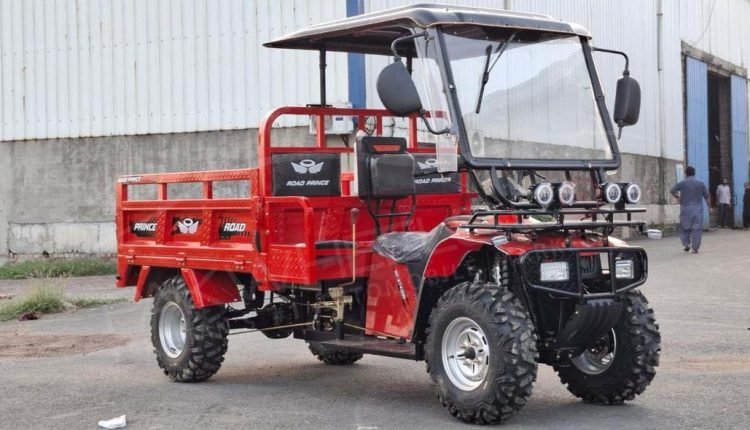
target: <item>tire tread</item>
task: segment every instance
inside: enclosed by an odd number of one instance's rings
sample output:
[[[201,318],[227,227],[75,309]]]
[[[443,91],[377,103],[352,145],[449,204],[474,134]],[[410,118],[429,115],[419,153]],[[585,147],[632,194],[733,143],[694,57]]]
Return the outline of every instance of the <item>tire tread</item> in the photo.
[[[160,287],[154,300],[151,322],[152,338],[158,365],[169,378],[178,382],[198,382],[206,380],[215,374],[220,368],[228,348],[227,336],[229,331],[229,326],[224,316],[224,309],[220,307],[211,307],[196,309],[184,279],[180,276],[175,276],[165,281]],[[193,344],[189,351],[189,357],[175,368],[167,364],[159,352],[158,318],[160,310],[160,296],[172,294],[180,299],[191,316],[191,323],[188,329],[192,330]]]
[[[506,421],[523,407],[532,393],[533,382],[536,378],[538,356],[535,331],[528,314],[518,299],[507,289],[487,285],[481,282],[466,282],[453,287],[441,296],[430,317],[426,333],[425,359],[427,370],[431,377],[438,385],[438,398],[451,415],[465,422],[475,424],[494,424]],[[431,364],[433,360],[432,354],[436,347],[435,342],[441,342],[441,337],[434,330],[440,316],[449,306],[459,303],[467,303],[481,310],[486,317],[500,342],[503,353],[502,372],[498,372],[494,382],[494,389],[479,402],[470,406],[462,405],[440,388],[440,377]]]
[[[629,348],[625,350],[633,353],[623,365],[608,369],[604,374],[593,377],[582,373],[574,365],[554,366],[562,382],[572,394],[588,403],[604,405],[619,405],[634,399],[636,395],[642,394],[655,376],[655,370],[659,363],[659,357],[661,349],[659,327],[655,320],[654,313],[644,295],[639,291],[630,291],[625,296],[625,313],[622,317],[629,335]]]

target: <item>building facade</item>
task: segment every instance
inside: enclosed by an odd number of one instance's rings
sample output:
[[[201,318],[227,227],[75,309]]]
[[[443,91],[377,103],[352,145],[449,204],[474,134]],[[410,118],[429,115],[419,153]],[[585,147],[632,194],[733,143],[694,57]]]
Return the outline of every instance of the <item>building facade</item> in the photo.
[[[112,253],[114,249],[114,178],[119,174],[236,168],[256,165],[257,128],[265,113],[278,106],[318,103],[318,54],[262,48],[263,42],[312,24],[406,4],[404,0],[190,0],[36,1],[4,0],[0,2],[0,248],[16,254]],[[625,130],[619,144],[624,160],[617,176],[643,183],[648,221],[659,224],[676,223],[678,209],[667,192],[689,163],[713,189],[724,176],[730,179],[737,202],[736,212],[741,211],[743,183],[748,180],[748,67],[750,56],[750,0],[640,0],[628,2],[585,0],[557,1],[551,0],[441,1],[447,3],[543,13],[583,25],[592,33],[594,46],[623,50],[629,54],[631,75],[639,80],[643,91],[640,123]],[[388,59],[329,54],[327,100],[334,104],[379,106],[374,81]],[[622,70],[622,59],[603,55],[595,58],[608,101],[613,100],[615,83]],[[307,134],[307,119],[293,118],[274,124],[292,140]]]

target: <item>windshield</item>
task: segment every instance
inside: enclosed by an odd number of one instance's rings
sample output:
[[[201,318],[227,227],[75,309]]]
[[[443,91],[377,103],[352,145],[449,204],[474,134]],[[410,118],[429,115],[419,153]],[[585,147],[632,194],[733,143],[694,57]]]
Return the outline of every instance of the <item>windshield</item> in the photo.
[[[596,101],[580,38],[573,36],[517,30],[470,27],[450,27],[445,29],[444,38],[466,131],[473,157],[478,158],[565,160],[612,160],[612,151]]]

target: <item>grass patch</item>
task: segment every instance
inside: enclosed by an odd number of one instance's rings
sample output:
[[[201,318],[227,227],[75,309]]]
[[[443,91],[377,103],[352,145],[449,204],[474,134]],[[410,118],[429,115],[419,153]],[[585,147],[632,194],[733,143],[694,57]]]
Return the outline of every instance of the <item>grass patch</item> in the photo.
[[[66,297],[65,299],[66,303],[72,304],[75,308],[87,308],[113,304],[129,302],[124,298],[101,298],[79,297]]]
[[[116,274],[116,263],[112,261],[95,258],[74,258],[70,259],[54,258],[49,259],[42,259],[28,260],[21,262],[12,262],[0,267],[0,279],[18,279],[39,278],[72,277],[104,275]]]
[[[28,294],[22,297],[14,298],[0,302],[0,321],[6,321],[19,318],[22,314],[32,313],[40,315],[45,314],[58,313],[68,309],[86,308],[110,304],[126,302],[127,300],[123,298],[106,299],[96,298],[69,297],[65,295],[64,288],[59,285],[49,283],[49,280],[45,280],[32,288]]]

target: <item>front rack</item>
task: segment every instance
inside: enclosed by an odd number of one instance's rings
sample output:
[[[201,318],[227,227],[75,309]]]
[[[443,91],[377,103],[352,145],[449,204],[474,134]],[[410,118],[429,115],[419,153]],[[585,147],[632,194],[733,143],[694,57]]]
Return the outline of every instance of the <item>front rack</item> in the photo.
[[[473,232],[477,230],[496,230],[505,232],[509,234],[515,232],[560,231],[583,230],[604,230],[605,234],[611,234],[615,227],[624,227],[637,228],[642,234],[646,221],[633,220],[632,215],[636,213],[646,213],[646,208],[616,209],[597,208],[599,209],[560,209],[498,210],[482,210],[474,212],[467,224],[460,225],[459,227]],[[524,223],[524,219],[538,215],[554,217],[554,221],[546,222]],[[477,222],[478,218],[492,216],[493,224]],[[515,217],[515,223],[502,222],[500,217]],[[581,220],[570,222],[570,216],[583,215]],[[626,219],[615,220],[615,215],[626,214]]]

